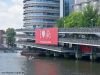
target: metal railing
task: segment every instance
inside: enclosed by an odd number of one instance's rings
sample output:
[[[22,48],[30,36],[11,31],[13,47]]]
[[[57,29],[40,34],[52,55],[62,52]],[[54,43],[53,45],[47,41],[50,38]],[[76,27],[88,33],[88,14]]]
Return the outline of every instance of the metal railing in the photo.
[[[78,44],[82,45],[80,44],[85,45],[89,45],[96,46],[100,46],[100,39],[98,40],[90,40],[82,39],[78,39],[66,38],[59,38],[59,42],[66,43]]]
[[[77,44],[90,45],[96,46],[100,46],[100,39],[82,39],[78,38],[80,39],[76,38],[72,38],[67,37],[63,38],[59,38],[59,40],[57,41],[64,43],[68,43]],[[35,40],[35,37],[34,36],[22,35],[18,35],[15,37],[25,38],[33,40]]]
[[[64,29],[66,28],[61,28],[59,29],[59,33],[62,32],[62,33],[65,32],[63,33],[67,32],[66,33],[70,32],[74,33],[77,32],[75,33],[80,32],[81,32],[85,33],[83,32],[87,33],[91,33],[95,32],[93,33],[97,32],[100,33],[100,27],[96,27],[92,28],[68,28]],[[27,32],[31,31],[30,32],[35,31],[35,29],[28,29],[22,28],[24,29],[16,29],[16,31],[29,31]]]
[[[68,32],[66,33],[70,32],[74,32],[72,33],[79,32],[84,32],[82,33],[86,32],[91,33],[95,32],[99,32],[100,34],[100,27],[96,27],[92,28],[68,28],[64,29],[64,28],[59,29],[59,32]]]

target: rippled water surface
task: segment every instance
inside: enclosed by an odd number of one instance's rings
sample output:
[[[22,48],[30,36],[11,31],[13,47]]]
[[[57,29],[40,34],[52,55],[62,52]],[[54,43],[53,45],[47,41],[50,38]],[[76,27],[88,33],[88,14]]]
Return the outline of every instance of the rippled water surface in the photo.
[[[25,57],[21,56],[17,53],[0,53],[0,75],[100,75],[100,63],[93,62],[83,61],[70,60],[58,58],[46,58],[48,57],[42,58],[34,58],[31,60],[29,60]]]

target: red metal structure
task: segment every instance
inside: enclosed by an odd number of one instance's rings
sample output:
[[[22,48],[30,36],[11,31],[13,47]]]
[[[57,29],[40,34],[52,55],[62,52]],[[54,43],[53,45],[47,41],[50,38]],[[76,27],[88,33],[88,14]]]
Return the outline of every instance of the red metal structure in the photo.
[[[36,39],[35,43],[37,44],[41,44],[52,45],[57,45],[58,43],[58,28],[46,28],[42,29],[36,29],[35,32],[35,41]]]
[[[81,44],[80,48],[83,54],[84,53],[91,53],[92,49],[93,48],[88,46],[82,45]]]

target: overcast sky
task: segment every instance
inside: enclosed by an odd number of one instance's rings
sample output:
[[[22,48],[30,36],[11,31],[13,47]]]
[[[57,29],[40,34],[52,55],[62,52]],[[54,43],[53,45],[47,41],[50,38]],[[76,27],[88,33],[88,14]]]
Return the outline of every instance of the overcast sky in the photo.
[[[21,28],[23,25],[23,0],[0,0],[0,29],[6,29],[10,27],[11,28]]]

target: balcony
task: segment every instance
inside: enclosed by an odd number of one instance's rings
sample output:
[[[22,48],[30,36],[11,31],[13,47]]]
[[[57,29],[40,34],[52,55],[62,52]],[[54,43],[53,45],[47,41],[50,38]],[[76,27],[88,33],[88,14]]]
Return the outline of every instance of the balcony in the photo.
[[[39,12],[42,13],[40,12],[51,13],[51,12],[54,13],[59,13],[59,10],[55,10],[49,9],[45,10],[47,9],[40,9],[42,10],[36,9],[32,9],[34,10],[26,10],[25,9],[24,14],[29,13],[35,13]]]
[[[37,4],[41,4],[46,5],[44,4],[53,5],[59,5],[59,3],[52,2],[50,1],[45,1],[47,2],[43,1],[45,2],[39,1],[29,1],[24,4],[31,5]]]
[[[18,34],[17,33],[16,38],[21,38],[32,39],[35,37],[33,36],[32,36],[28,35],[30,36],[22,34]]]
[[[22,28],[20,29],[16,29],[16,32],[34,32],[36,30],[34,29],[30,29],[26,28]]]

